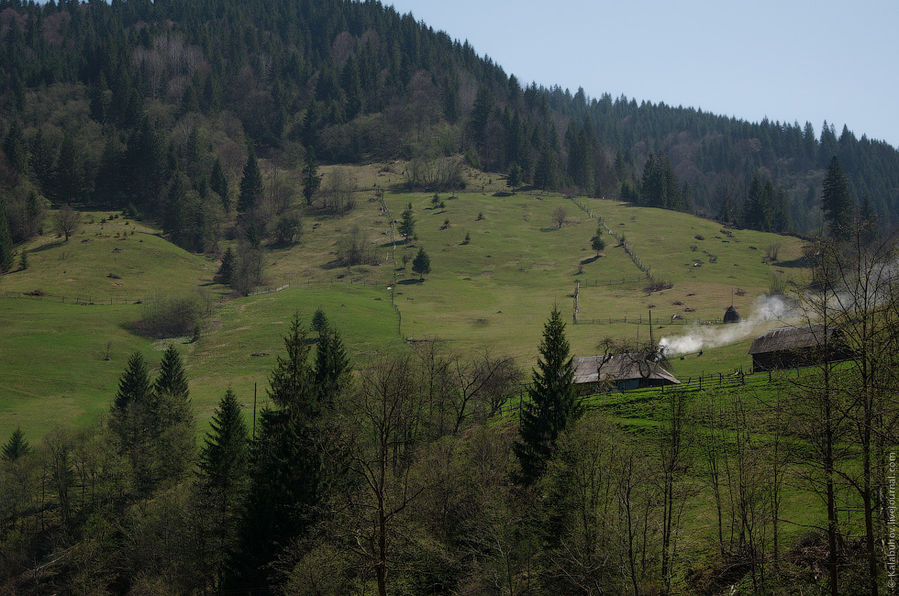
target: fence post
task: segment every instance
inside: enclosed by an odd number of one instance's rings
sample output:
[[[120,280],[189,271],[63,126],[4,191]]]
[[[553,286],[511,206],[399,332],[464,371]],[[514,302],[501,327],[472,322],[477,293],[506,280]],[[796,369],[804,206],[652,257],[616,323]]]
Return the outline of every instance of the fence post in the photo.
[[[702,377],[700,374],[699,381],[699,389],[701,392],[702,388]]]

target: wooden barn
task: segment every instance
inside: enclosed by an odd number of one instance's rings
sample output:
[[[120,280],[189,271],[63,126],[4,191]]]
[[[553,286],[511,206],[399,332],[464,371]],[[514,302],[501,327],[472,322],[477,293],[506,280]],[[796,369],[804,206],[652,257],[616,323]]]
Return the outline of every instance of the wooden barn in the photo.
[[[839,360],[849,357],[849,353],[839,340],[839,332],[834,328],[817,324],[807,326],[778,328],[756,338],[751,345],[749,352],[753,359],[753,372],[808,366],[826,361]],[[827,345],[829,354],[824,354]]]
[[[618,354],[610,355],[574,358],[574,383],[585,393],[594,392],[599,386],[611,391],[620,391],[648,387],[655,387],[681,383],[658,363],[649,360],[639,354]]]

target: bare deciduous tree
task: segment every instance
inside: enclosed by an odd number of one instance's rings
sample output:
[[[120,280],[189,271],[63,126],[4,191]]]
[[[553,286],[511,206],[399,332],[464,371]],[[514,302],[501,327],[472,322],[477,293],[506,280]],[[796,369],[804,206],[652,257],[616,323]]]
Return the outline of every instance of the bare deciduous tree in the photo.
[[[64,236],[66,243],[70,236],[74,234],[80,226],[81,219],[80,214],[67,205],[63,205],[54,216],[54,228],[57,233]]]

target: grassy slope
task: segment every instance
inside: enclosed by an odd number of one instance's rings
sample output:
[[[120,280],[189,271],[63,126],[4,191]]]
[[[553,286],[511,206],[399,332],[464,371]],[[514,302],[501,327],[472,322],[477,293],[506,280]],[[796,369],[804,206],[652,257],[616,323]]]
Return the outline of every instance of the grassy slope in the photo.
[[[762,264],[763,247],[776,242],[782,244],[780,259],[788,260],[800,255],[801,240],[740,230],[731,239],[721,235],[717,223],[665,210],[637,208],[607,200],[585,199],[583,203],[621,233],[657,276],[674,282],[674,288],[650,295],[643,291],[646,281],[622,249],[609,236],[606,250],[596,260],[589,246],[598,221],[566,198],[539,193],[493,196],[498,181],[486,174],[474,174],[467,191],[454,198],[442,193],[445,208],[433,208],[430,193],[387,193],[386,202],[394,219],[412,202],[418,239],[396,247],[397,261],[423,247],[431,255],[432,271],[421,284],[409,266],[395,271],[391,263],[390,222],[371,191],[357,193],[357,209],[343,218],[306,217],[304,242],[294,248],[270,250],[265,257],[268,287],[291,286],[285,291],[227,301],[213,315],[199,343],[182,346],[198,418],[204,422],[230,382],[244,403],[251,403],[253,381],[261,398],[288,322],[295,311],[307,319],[321,306],[342,332],[354,359],[402,347],[388,288],[397,274],[395,301],[401,313],[403,338],[442,337],[461,352],[487,348],[497,354],[513,355],[526,369],[534,362],[543,324],[554,303],[571,318],[575,282],[580,281],[580,319],[642,318],[644,325],[616,323],[568,325],[567,333],[575,355],[594,354],[603,337],[648,338],[646,316],[652,304],[655,337],[684,331],[684,325],[669,325],[672,314],[701,319],[720,318],[736,286],[747,291],[733,300],[744,314],[756,295],[766,291],[774,266]],[[46,235],[29,242],[29,268],[0,278],[0,292],[19,294],[37,289],[55,297],[34,302],[9,298],[2,300],[6,331],[0,337],[0,354],[12,353],[30,342],[31,357],[14,369],[10,358],[0,358],[0,378],[16,380],[0,382],[0,406],[11,415],[0,418],[0,438],[20,423],[35,437],[66,416],[43,417],[17,387],[43,387],[54,376],[38,362],[59,363],[78,390],[67,394],[94,406],[79,406],[94,412],[106,409],[125,359],[116,357],[99,372],[71,362],[69,353],[105,349],[106,340],[122,346],[121,351],[144,349],[150,359],[166,342],[149,342],[130,333],[124,325],[140,317],[140,307],[129,303],[157,294],[201,294],[214,305],[225,289],[211,282],[217,263],[174,247],[146,225],[101,213],[89,213],[82,228],[67,244]],[[748,341],[673,362],[676,374],[684,376],[748,365]],[[337,240],[355,225],[366,230],[378,264],[347,268],[334,266]],[[387,186],[399,181],[400,166],[384,171],[372,167],[358,170],[359,187]],[[47,340],[46,329],[64,328],[71,317],[71,342]],[[718,263],[692,267],[692,260],[705,250],[718,255]],[[74,295],[97,304],[93,309],[65,310]],[[552,224],[552,211],[561,205],[569,214],[561,230]],[[63,398],[65,390],[34,391]],[[75,420],[87,420],[80,409]],[[461,244],[467,232],[471,244]]]

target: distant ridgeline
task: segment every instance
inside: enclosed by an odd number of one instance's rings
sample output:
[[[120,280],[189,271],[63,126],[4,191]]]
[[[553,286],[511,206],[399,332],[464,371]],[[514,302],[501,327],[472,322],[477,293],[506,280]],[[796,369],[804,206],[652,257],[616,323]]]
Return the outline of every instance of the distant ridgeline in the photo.
[[[313,153],[320,162],[344,163],[393,159],[435,159],[461,153],[471,166],[509,174],[511,185],[601,196],[708,215],[732,224],[776,231],[813,232],[822,226],[821,195],[826,171],[835,155],[841,164],[858,212],[877,217],[881,226],[894,226],[899,213],[899,153],[892,146],[825,125],[818,136],[811,124],[751,123],[695,110],[604,96],[596,100],[558,87],[523,86],[470,46],[377,2],[324,0],[119,0],[81,4],[68,0],[40,4],[1,0],[0,5],[0,182],[13,238],[17,241],[33,232],[26,215],[31,192],[53,202],[132,209],[161,222],[178,244],[201,251],[217,233],[214,222],[234,205],[250,142],[257,154],[281,166],[299,169]]]

